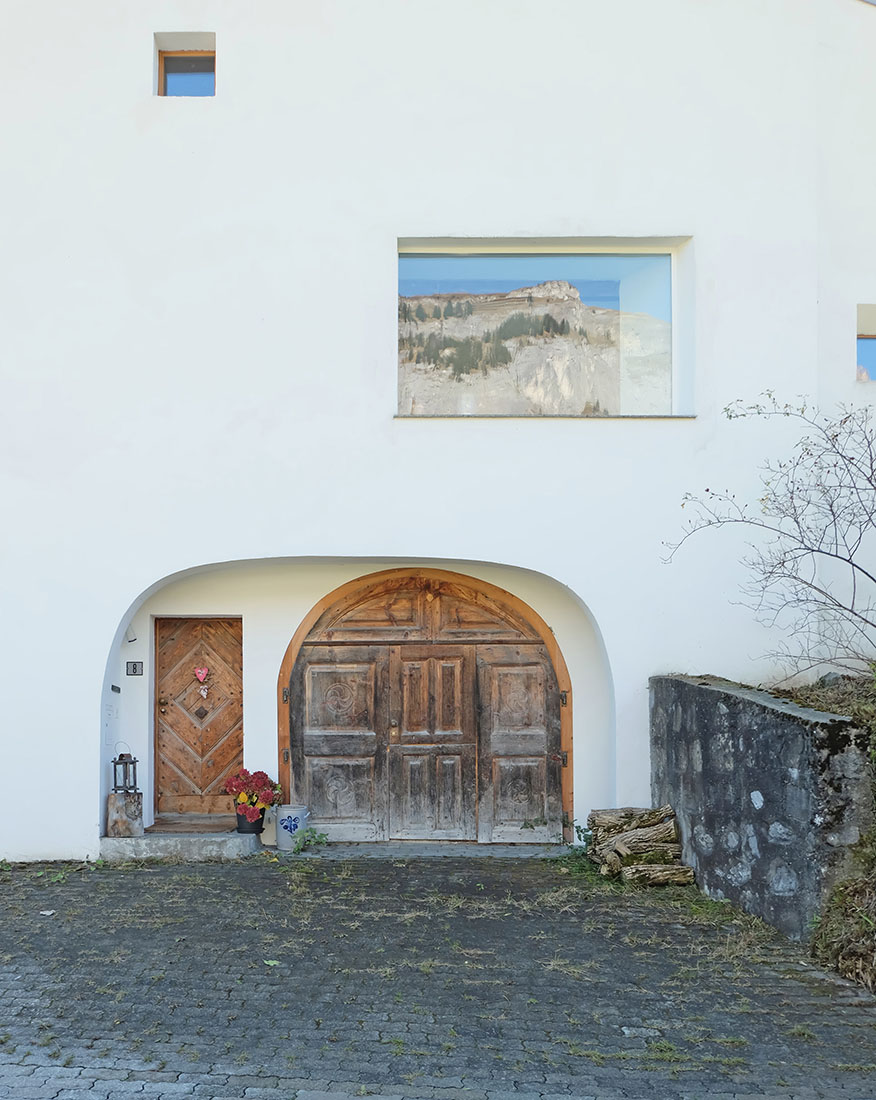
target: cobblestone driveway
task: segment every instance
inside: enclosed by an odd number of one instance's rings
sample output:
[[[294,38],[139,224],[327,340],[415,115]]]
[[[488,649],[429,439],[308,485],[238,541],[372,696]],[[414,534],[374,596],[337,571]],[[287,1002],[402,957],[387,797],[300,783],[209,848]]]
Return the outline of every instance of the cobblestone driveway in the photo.
[[[553,862],[473,859],[335,862],[258,857],[241,864],[156,865],[127,868],[15,868],[0,871],[4,904],[0,924],[0,1096],[14,1100],[100,1100],[132,1096],[322,1100],[363,1095],[478,1100],[506,1097],[813,1097],[876,1098],[876,999],[809,966],[800,949],[689,891],[616,891]]]

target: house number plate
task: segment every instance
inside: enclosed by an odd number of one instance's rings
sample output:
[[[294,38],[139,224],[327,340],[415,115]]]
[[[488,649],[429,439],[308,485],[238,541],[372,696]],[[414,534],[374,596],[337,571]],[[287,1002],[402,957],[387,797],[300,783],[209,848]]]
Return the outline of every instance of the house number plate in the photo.
[[[143,661],[128,661],[126,664],[126,675],[131,676],[143,676]]]

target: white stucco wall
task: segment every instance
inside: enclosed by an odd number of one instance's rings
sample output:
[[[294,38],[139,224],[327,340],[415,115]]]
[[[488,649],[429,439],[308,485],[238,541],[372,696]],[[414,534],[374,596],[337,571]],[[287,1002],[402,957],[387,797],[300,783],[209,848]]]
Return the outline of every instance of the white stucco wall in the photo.
[[[820,10],[817,100],[819,131],[818,182],[819,194],[818,252],[819,262],[819,314],[818,355],[821,366],[818,382],[818,399],[826,408],[841,404],[873,404],[876,399],[876,385],[858,382],[847,368],[848,361],[856,360],[857,304],[876,304],[876,214],[874,210],[872,180],[876,177],[876,149],[869,138],[868,118],[876,96],[876,75],[872,63],[874,6],[858,2],[840,7],[827,5]]]
[[[486,0],[429,4],[202,0],[94,1],[84,8],[54,0],[6,0],[1,78],[4,95],[0,299],[4,393],[0,439],[4,522],[0,656],[5,698],[0,786],[0,855],[15,858],[96,854],[103,747],[116,720],[101,692],[128,608],[160,580],[214,561],[325,560],[325,581],[361,560],[494,562],[547,579],[531,601],[566,598],[564,653],[579,649],[581,677],[590,640],[572,637],[572,604],[586,606],[601,635],[611,676],[606,758],[575,784],[605,804],[648,800],[647,676],[660,672],[706,670],[754,682],[770,677],[769,636],[734,600],[743,575],[734,538],[702,538],[667,568],[661,543],[679,534],[681,492],[719,485],[754,494],[756,461],[783,448],[788,425],[726,423],[721,407],[771,387],[781,398],[807,392],[826,402],[873,399],[854,379],[855,305],[876,300],[872,144],[865,139],[875,90],[876,9],[857,0],[547,0],[537,5]],[[678,254],[679,389],[694,420],[396,420],[396,242],[402,236],[690,238]],[[297,570],[276,609],[261,586],[277,564],[238,573],[237,612],[260,620],[266,649],[247,655],[247,758],[258,762],[277,671],[273,645],[322,580]],[[153,95],[154,32],[215,32],[218,76],[215,99],[163,99]],[[166,589],[138,613],[233,613],[217,573]],[[24,828],[17,807],[33,768],[65,816],[35,814]]]

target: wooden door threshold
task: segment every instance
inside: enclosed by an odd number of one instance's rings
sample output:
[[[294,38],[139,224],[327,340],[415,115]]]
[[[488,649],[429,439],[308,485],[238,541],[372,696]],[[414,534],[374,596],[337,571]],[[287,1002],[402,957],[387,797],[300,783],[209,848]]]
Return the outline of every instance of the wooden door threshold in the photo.
[[[221,834],[236,831],[236,814],[167,814],[156,815],[154,824],[144,831],[148,835],[172,833],[177,834]]]

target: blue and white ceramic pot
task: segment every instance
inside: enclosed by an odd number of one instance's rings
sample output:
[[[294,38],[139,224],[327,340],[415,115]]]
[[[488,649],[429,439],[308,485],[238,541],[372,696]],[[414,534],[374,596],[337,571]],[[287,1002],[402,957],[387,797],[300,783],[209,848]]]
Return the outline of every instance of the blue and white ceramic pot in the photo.
[[[277,816],[277,849],[291,851],[298,837],[307,827],[310,811],[306,806],[296,805],[279,805]]]

